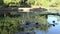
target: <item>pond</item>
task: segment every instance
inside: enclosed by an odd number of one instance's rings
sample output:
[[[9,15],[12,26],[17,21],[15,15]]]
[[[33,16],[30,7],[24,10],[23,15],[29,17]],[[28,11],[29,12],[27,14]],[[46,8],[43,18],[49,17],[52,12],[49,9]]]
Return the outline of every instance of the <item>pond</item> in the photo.
[[[60,34],[60,21],[57,21],[58,25],[54,25],[56,26],[54,28],[53,26],[49,28],[47,32],[44,32],[39,30],[35,30],[36,32],[36,34]],[[52,18],[50,18],[49,22],[50,22],[54,19],[58,18],[59,17],[54,18],[50,15]],[[54,15],[54,17],[55,17],[55,16]],[[48,18],[49,18],[49,17],[48,16]],[[56,21],[56,20],[55,19],[55,21]]]
[[[47,15],[47,18],[43,19],[45,18],[42,19],[46,21],[44,21],[45,23],[45,25],[40,23],[41,26],[37,27],[39,28],[35,28],[34,25],[32,29],[29,25],[28,28],[25,29],[25,31],[20,32],[22,31],[15,33],[18,34],[59,34],[60,32],[60,21],[59,20],[60,16],[54,15]],[[40,21],[43,23],[41,20]],[[47,20],[47,24],[46,22]],[[39,19],[39,18],[38,17],[38,19]],[[32,20],[33,20],[33,19],[32,18]],[[53,22],[54,22],[54,23],[53,24]],[[32,24],[33,26],[33,23]]]
[[[44,12],[40,13],[39,11],[36,12],[27,13],[19,12],[21,13],[16,12],[18,13],[14,12],[16,13],[12,12],[11,14],[9,13],[8,12],[6,16],[4,16],[0,15],[0,34],[6,34],[4,33],[9,34],[59,34],[60,32],[60,16],[56,15],[39,15],[43,13]]]

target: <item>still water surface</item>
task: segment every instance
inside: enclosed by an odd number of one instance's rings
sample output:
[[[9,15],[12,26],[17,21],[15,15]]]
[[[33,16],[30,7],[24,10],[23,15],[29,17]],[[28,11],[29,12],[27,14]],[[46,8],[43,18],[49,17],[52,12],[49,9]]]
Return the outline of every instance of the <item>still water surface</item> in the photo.
[[[54,23],[51,22],[55,20],[57,24],[55,24],[55,26],[52,25],[49,27],[49,26],[44,26],[42,25],[43,26],[36,29],[34,28],[34,29],[32,29],[32,31],[30,30],[30,34],[33,34],[34,33],[34,34],[60,34],[60,21],[58,20],[60,18],[59,16],[52,16],[51,14],[47,19],[47,22],[49,22],[49,24],[54,24]],[[29,30],[26,31],[21,33],[21,32],[19,32],[15,34],[29,34],[29,33],[27,33]],[[49,20],[48,19],[49,19]],[[29,29],[29,28],[28,29]]]
[[[53,26],[49,28],[47,32],[44,32],[39,30],[35,30],[36,34],[60,34],[60,21],[57,21],[58,25],[54,25],[56,26],[54,28]],[[49,21],[51,22],[54,18],[52,17]],[[56,16],[55,20],[57,18]],[[52,20],[51,21],[51,19],[52,19]]]

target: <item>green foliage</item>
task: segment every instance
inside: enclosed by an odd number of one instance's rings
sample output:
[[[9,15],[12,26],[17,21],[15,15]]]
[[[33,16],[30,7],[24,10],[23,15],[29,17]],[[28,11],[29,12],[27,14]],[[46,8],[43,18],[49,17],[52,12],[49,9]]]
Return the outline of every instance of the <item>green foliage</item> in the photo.
[[[10,6],[20,6],[20,4],[22,0],[4,0],[4,4],[6,4]]]
[[[0,8],[4,7],[3,6],[3,0],[0,0]]]
[[[3,0],[0,0],[0,5],[4,4],[3,3]]]
[[[0,5],[3,5],[4,3],[4,7],[7,6],[33,6],[31,5],[38,6],[46,7],[55,6],[60,6],[60,0],[56,1],[58,0],[28,0],[24,2],[28,4],[22,4],[23,0],[0,0]]]
[[[35,5],[40,6],[40,5],[46,7],[48,7],[50,4],[51,3],[47,0],[28,0],[27,3],[31,5]]]
[[[27,0],[27,4],[32,5],[40,5],[40,0]]]
[[[52,0],[51,3],[52,7],[55,6],[60,6],[60,0]]]
[[[50,6],[50,2],[47,0],[41,0],[41,5],[44,7],[49,7]]]

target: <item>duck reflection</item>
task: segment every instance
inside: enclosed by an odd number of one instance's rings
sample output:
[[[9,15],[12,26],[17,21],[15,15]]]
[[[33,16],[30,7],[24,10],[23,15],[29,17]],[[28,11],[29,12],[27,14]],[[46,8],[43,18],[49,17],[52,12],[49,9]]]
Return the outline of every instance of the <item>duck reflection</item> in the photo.
[[[47,21],[49,25],[51,25],[55,27],[56,24],[57,26],[58,22],[57,20],[58,20],[56,16],[52,15],[48,15]]]
[[[41,20],[41,23],[37,22],[25,22],[24,24],[20,25],[19,30],[19,32],[15,33],[17,34],[17,33],[20,34],[35,34],[35,31],[33,30],[39,30],[45,32],[47,32],[50,27],[54,26],[54,27],[58,24],[56,20],[58,19],[54,17],[49,17],[45,20],[48,22],[44,24],[43,25]],[[54,20],[54,18],[55,18],[55,19]]]
[[[54,26],[56,26],[51,24],[47,25],[36,23],[24,23],[26,24],[22,24],[19,28],[20,32],[15,33],[18,34],[16,33],[21,34],[32,34],[34,31],[34,29],[38,29],[42,31],[46,31],[44,32],[48,31],[49,27]],[[54,21],[53,20],[53,22],[54,22]],[[26,29],[26,27],[27,27],[27,28]],[[29,31],[29,32],[28,33],[28,31]],[[33,32],[30,32],[31,31]],[[34,34],[35,34],[35,33],[34,32]]]

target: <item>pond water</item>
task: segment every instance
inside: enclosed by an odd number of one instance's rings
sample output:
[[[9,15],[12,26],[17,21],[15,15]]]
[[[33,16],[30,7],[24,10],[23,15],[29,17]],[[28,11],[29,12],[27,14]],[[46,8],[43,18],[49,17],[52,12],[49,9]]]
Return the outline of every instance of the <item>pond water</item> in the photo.
[[[44,32],[39,30],[35,30],[36,32],[36,34],[60,34],[60,21],[57,21],[58,25],[54,25],[56,26],[54,28],[53,26],[49,28],[47,32]],[[49,22],[53,21],[53,20],[57,18],[58,17],[55,18],[51,16],[51,18],[49,17],[47,18],[50,18]],[[55,20],[55,21],[56,21],[57,20]]]
[[[41,11],[36,11],[38,12],[33,12],[29,13],[31,12],[26,13],[24,12],[25,13],[21,12],[20,13],[18,12],[17,12],[13,13],[15,12],[7,13],[7,15],[0,15],[0,34],[6,34],[4,33],[9,34],[60,34],[60,16],[54,15],[46,15],[46,13],[42,11],[42,13],[39,12]],[[54,13],[54,11],[51,10],[52,13]],[[59,12],[57,13],[60,13],[60,9]],[[56,9],[56,11],[57,11],[57,10]],[[57,12],[55,12],[55,13],[56,13]],[[45,15],[44,16],[44,14],[45,14]]]
[[[15,33],[17,34],[29,34],[30,33],[31,34],[35,33],[33,34],[60,34],[60,21],[58,20],[60,17],[59,16],[49,15],[48,16],[47,21],[50,25],[45,26],[45,25],[40,26],[40,27],[35,29],[34,27],[31,31],[30,26],[27,30],[27,31],[22,32],[22,33],[21,32]],[[55,23],[52,22],[55,21]],[[27,33],[28,31],[29,33]],[[56,23],[58,24],[55,24]],[[51,26],[51,24],[52,24],[52,25]],[[30,30],[29,31],[29,29],[30,29]]]
[[[38,30],[35,30],[36,34],[60,34],[60,21],[56,22],[59,24],[54,26],[56,27],[53,27],[53,26],[49,28],[47,32],[36,29]],[[50,18],[50,22],[54,19],[51,20]]]
[[[20,30],[14,34],[60,34],[60,16],[54,15],[47,15],[47,18],[46,15],[40,15],[40,12],[36,12],[34,13],[20,13],[22,17],[23,18],[20,18],[22,22],[22,24],[18,25],[21,27],[17,30]],[[25,21],[29,22],[27,23],[27,25]],[[35,23],[38,22],[40,24]],[[18,17],[18,19],[19,19],[19,18]],[[21,22],[20,21],[20,23],[21,23]],[[31,24],[28,24],[29,23]]]

